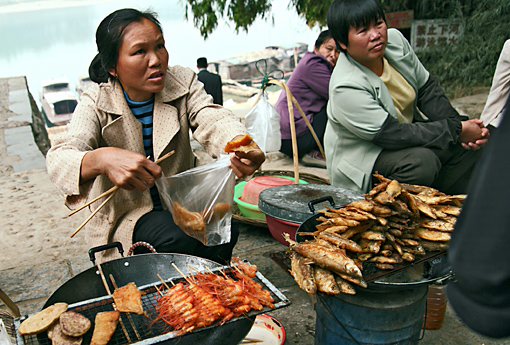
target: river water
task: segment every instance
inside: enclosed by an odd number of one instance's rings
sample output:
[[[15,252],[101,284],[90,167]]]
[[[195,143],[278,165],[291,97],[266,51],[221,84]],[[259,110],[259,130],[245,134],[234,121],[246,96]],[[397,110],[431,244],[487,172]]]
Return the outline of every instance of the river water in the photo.
[[[236,33],[233,23],[221,23],[206,41],[201,37],[198,29],[193,26],[192,20],[186,21],[184,0],[148,0],[144,1],[122,0],[45,0],[41,1],[13,0],[0,0],[0,77],[26,76],[31,92],[38,101],[42,83],[54,79],[67,79],[74,89],[79,78],[86,75],[91,60],[96,53],[95,38],[95,31],[100,21],[111,12],[120,8],[131,7],[143,10],[150,8],[158,13],[165,35],[171,65],[181,65],[195,69],[196,59],[201,56],[206,56],[210,61],[226,59],[245,53],[260,50],[269,45],[290,47],[299,42],[307,43],[311,47],[320,30],[316,28],[311,29],[306,26],[305,21],[296,14],[294,9],[288,9],[289,0],[276,0],[272,2],[272,20],[259,19],[249,28],[249,32]]]

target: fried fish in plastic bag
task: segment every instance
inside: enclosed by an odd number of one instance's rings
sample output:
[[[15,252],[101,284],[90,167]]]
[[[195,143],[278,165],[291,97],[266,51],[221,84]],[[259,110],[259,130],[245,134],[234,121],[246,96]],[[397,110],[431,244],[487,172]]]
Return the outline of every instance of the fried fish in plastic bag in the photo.
[[[170,177],[164,176],[157,180],[156,184],[164,206],[171,212],[175,224],[188,235],[200,241],[206,246],[214,246],[230,242],[231,232],[232,205],[235,185],[235,176],[230,167],[230,157],[223,156],[215,162],[191,169]]]

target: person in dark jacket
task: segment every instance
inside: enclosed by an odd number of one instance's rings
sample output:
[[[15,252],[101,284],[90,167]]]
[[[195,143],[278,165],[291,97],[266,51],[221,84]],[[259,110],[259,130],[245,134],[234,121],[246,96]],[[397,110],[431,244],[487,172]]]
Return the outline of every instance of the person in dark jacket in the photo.
[[[489,133],[480,120],[471,120],[461,117],[451,104],[435,78],[423,66],[405,38],[398,30],[387,28],[384,12],[379,0],[336,0],[330,7],[327,20],[329,29],[341,50],[337,63],[330,80],[327,125],[324,140],[328,173],[333,185],[351,189],[365,193],[371,188],[373,172],[378,172],[391,179],[413,184],[431,186],[449,194],[465,193],[471,173],[480,153],[478,149],[486,143]]]
[[[201,57],[197,59],[198,76],[198,80],[203,83],[206,92],[213,97],[213,103],[220,105],[223,105],[223,101],[222,82],[221,78],[218,74],[212,73],[207,70],[208,64],[206,57]]]
[[[508,210],[508,197],[510,193],[510,165],[507,154],[510,150],[510,98],[508,96],[500,125],[491,139],[473,176],[467,198],[451,239],[449,253],[449,258],[456,280],[448,285],[447,291],[449,302],[460,318],[473,330],[486,336],[501,338],[510,336],[510,261],[508,257],[508,248],[510,241],[510,214]]]
[[[326,108],[328,97],[328,90],[330,77],[337,60],[338,52],[329,30],[321,31],[315,43],[313,52],[308,52],[302,57],[289,80],[287,85],[310,122],[322,146],[327,119]],[[295,123],[298,151],[298,155],[304,165],[326,167],[325,159],[320,154],[318,146],[300,114],[295,109]],[[280,116],[280,127],[282,142],[280,151],[291,157],[293,156],[290,125],[286,91],[282,91],[275,107]]]

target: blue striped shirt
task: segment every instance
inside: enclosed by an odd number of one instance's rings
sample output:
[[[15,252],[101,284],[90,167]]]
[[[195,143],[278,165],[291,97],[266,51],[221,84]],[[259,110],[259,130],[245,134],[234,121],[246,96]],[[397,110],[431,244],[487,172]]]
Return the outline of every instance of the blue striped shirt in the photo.
[[[142,132],[145,155],[151,158],[150,159],[154,160],[153,141],[153,119],[154,97],[147,101],[139,102],[130,100],[125,90],[124,92],[126,101],[133,114],[142,125]],[[154,186],[150,191],[152,200],[154,205],[154,210],[162,210],[162,204],[156,187]]]

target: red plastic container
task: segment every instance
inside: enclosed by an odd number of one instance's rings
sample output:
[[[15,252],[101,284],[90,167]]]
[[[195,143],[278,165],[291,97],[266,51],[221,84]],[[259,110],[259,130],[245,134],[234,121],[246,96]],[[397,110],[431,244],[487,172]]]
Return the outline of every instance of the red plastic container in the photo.
[[[275,218],[268,215],[266,215],[266,222],[268,226],[269,232],[271,233],[272,237],[285,246],[289,246],[289,244],[284,237],[284,233],[288,233],[291,239],[294,241],[297,230],[301,224],[297,223],[293,223]]]
[[[259,197],[261,192],[266,189],[271,188],[294,184],[293,181],[285,178],[280,177],[264,176],[259,176],[261,177],[256,177],[247,182],[244,188],[243,194],[240,200],[247,203],[254,205],[258,205]]]
[[[362,195],[346,189],[327,185],[310,184],[304,185],[294,185],[284,186],[268,189],[260,193],[259,202],[259,208],[266,216],[266,222],[271,235],[280,243],[287,246],[289,245],[282,235],[287,232],[291,239],[295,239],[296,232],[301,224],[312,216],[319,210],[329,207],[341,206],[349,203],[353,201],[362,199]]]

